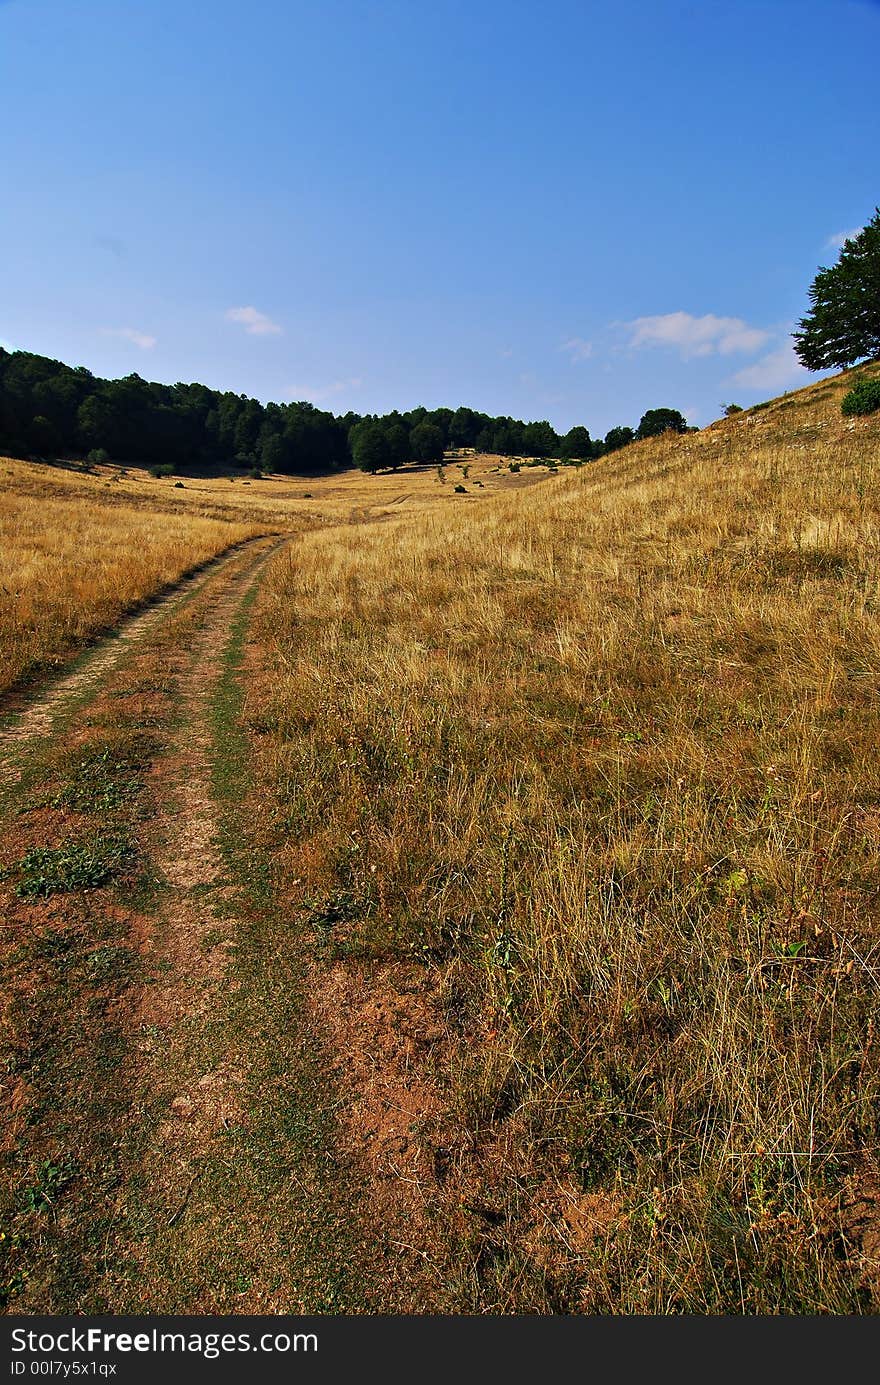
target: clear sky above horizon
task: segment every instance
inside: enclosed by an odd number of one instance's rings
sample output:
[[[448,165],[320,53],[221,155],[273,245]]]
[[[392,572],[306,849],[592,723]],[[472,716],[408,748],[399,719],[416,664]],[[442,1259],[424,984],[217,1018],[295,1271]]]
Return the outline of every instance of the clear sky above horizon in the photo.
[[[880,201],[880,4],[875,0],[614,0],[321,0],[212,1],[0,0],[2,210],[0,214],[0,343],[88,366],[94,373],[202,382],[267,400],[308,399],[335,412],[466,404],[493,414],[549,419],[560,431],[581,422],[596,436],[657,406],[679,407],[698,426],[718,416],[725,401],[748,404],[810,381],[791,353],[790,335],[818,265],[834,263],[842,237],[863,225]]]

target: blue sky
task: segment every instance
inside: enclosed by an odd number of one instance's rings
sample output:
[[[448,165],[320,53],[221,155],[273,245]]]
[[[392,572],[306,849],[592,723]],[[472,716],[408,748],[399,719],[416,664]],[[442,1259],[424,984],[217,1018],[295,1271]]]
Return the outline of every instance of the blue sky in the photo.
[[[880,199],[879,5],[873,0],[441,0],[148,0],[0,0],[0,170],[0,341],[118,376],[133,371],[161,381],[194,380],[268,399],[309,399],[338,413],[465,403],[491,413],[549,419],[562,430],[580,421],[596,436],[657,406],[677,407],[696,425],[718,416],[722,402],[751,403],[813,379],[792,360],[789,335],[819,264],[834,263],[836,238],[863,225]]]

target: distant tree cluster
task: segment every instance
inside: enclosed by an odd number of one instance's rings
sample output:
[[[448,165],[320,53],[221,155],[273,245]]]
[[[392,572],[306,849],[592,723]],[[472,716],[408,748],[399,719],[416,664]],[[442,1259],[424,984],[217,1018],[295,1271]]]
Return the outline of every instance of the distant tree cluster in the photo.
[[[168,385],[148,382],[135,373],[118,380],[104,380],[85,369],[33,354],[0,350],[0,451],[16,456],[75,456],[164,467],[168,473],[189,468],[223,469],[235,465],[270,473],[322,474],[354,465],[370,473],[414,461],[438,465],[448,449],[470,449],[513,457],[552,458],[569,462],[590,461],[639,439],[671,429],[683,432],[687,426],[678,410],[649,409],[636,430],[623,426],[612,428],[603,439],[592,439],[587,428],[579,424],[560,436],[547,420],[526,422],[505,416],[495,417],[465,407],[428,410],[421,406],[402,414],[334,416],[306,402],[266,405],[244,395],[217,391],[197,383]]]
[[[148,382],[135,373],[119,380],[103,380],[86,370],[30,353],[0,351],[0,449],[14,455],[77,456],[102,453],[111,459],[148,465],[161,461],[174,469],[241,465],[275,471],[292,471],[317,474],[350,464],[347,422],[306,403],[264,405],[244,395],[216,391],[198,383],[168,385]]]

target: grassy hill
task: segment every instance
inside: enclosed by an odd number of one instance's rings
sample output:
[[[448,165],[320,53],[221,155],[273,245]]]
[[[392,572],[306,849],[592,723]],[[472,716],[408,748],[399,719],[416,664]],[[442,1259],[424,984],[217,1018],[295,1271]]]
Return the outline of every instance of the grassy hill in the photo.
[[[263,644],[246,699],[272,809],[268,830],[285,904],[299,921],[310,959],[313,1024],[338,1052],[351,1150],[371,1167],[378,1210],[458,1301],[478,1311],[697,1312],[866,1312],[880,1303],[880,1089],[875,1022],[880,966],[880,729],[878,620],[880,419],[843,420],[839,400],[860,371],[852,371],[691,434],[648,441],[519,494],[305,536],[272,569],[256,617]]]

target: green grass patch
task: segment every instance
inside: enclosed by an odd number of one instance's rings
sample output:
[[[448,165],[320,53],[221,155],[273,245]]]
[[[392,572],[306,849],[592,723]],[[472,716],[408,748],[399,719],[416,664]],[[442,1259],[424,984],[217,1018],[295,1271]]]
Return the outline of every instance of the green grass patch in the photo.
[[[93,836],[81,841],[69,839],[56,848],[33,848],[15,865],[5,871],[3,876],[16,878],[15,893],[21,899],[47,898],[55,894],[99,887],[113,879],[134,861],[135,850],[130,841],[122,835]]]
[[[142,788],[141,775],[154,750],[154,746],[133,738],[129,744],[98,744],[68,753],[60,765],[66,778],[64,784],[48,801],[51,806],[102,815],[132,803]]]

